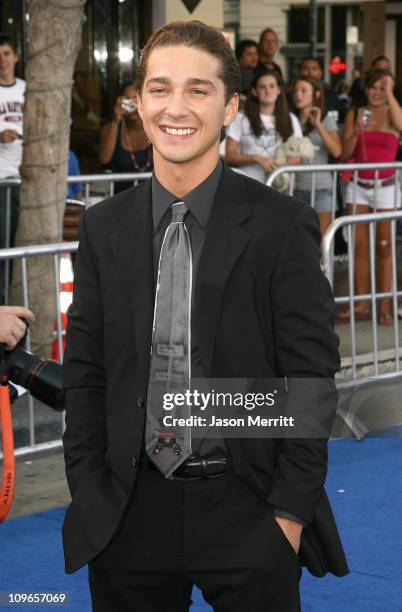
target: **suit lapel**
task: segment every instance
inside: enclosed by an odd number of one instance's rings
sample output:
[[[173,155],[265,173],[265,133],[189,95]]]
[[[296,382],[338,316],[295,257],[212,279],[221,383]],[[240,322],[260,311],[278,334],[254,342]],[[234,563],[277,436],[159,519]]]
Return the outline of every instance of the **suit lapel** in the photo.
[[[197,272],[195,295],[195,323],[198,343],[202,361],[206,374],[210,377],[213,354],[213,347],[219,321],[219,315],[226,283],[233,268],[250,239],[250,235],[241,225],[251,214],[244,188],[244,183],[238,175],[224,166],[221,180],[218,187]]]
[[[249,234],[241,225],[251,214],[241,177],[224,166],[221,180],[218,187],[198,268],[195,291],[195,325],[202,362],[206,373],[210,375],[213,353],[213,347],[219,321],[219,314],[226,284],[229,276],[250,238]],[[148,376],[149,360],[152,332],[154,296],[153,247],[151,192],[151,181],[145,181],[127,195],[127,203],[116,215],[118,224],[111,234],[110,238],[117,269],[132,307],[138,358],[146,376]]]
[[[117,269],[129,299],[133,312],[135,335],[138,359],[146,377],[148,376],[153,317],[154,289],[153,254],[152,212],[151,199],[151,181],[145,181],[127,195],[127,205],[116,214],[118,225],[112,232],[110,238]]]

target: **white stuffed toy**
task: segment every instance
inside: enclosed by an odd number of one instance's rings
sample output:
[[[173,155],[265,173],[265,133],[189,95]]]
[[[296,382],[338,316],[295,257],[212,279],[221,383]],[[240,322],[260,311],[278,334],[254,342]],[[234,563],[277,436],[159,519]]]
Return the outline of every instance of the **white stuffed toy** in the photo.
[[[289,165],[287,161],[288,157],[296,157],[300,158],[301,163],[310,162],[313,160],[315,153],[319,148],[318,146],[314,145],[308,137],[296,137],[292,136],[285,141],[279,144],[275,151],[274,160],[278,167]],[[290,173],[283,173],[274,180],[273,186],[280,191],[284,191],[289,188],[290,178]]]

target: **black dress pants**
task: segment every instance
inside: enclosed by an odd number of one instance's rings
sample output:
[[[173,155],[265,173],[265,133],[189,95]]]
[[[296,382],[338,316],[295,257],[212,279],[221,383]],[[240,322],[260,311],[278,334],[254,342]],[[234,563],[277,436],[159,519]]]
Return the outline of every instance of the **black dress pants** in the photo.
[[[94,612],[184,612],[189,610],[191,603],[191,592],[194,584],[200,588],[206,601],[212,606],[215,612],[296,612],[300,610],[299,583],[301,572],[297,556],[273,516],[271,507],[256,496],[231,470],[225,476],[207,480],[167,481],[155,468],[146,463],[140,469],[135,490],[120,529],[109,545],[89,565],[89,580]]]

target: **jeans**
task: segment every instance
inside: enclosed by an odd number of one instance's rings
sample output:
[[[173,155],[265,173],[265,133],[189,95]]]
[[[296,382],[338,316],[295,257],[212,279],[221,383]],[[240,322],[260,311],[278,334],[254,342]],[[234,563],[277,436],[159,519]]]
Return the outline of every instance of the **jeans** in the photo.
[[[333,204],[332,201],[332,189],[317,189],[315,192],[315,197],[314,206],[315,210],[319,213],[324,212],[331,212]],[[309,204],[310,204],[311,200],[311,190],[303,190],[295,189],[294,196]],[[335,210],[336,208],[336,199],[335,201]]]

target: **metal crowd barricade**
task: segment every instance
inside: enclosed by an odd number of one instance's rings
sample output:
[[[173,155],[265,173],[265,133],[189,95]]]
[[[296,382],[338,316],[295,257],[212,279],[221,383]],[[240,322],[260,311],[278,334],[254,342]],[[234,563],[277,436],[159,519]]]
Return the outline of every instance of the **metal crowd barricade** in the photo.
[[[398,402],[402,377],[400,365],[400,353],[401,355],[398,300],[402,295],[402,291],[398,289],[398,264],[396,248],[396,224],[402,217],[402,210],[353,215],[341,217],[331,223],[322,240],[323,264],[327,277],[334,289],[334,241],[337,231],[347,231],[348,265],[348,288],[347,295],[335,295],[336,304],[347,305],[350,313],[349,324],[351,374],[347,380],[338,381],[337,386],[343,399],[338,406],[337,414],[346,424],[356,439],[363,439],[369,429],[365,422],[366,418],[370,419],[369,413],[362,409],[368,395],[380,393],[379,383],[381,383],[384,402],[390,402],[391,411],[387,414],[391,417],[386,426],[392,426],[400,422],[400,409],[397,416],[392,408],[392,403]],[[375,232],[376,223],[385,221],[391,223],[391,284],[390,291],[378,292],[376,283]],[[370,289],[368,294],[355,294],[354,275],[354,252],[355,242],[354,238],[355,228],[360,224],[368,224],[370,280]],[[377,301],[385,298],[392,299],[393,325],[393,348],[383,351],[379,351],[379,337],[377,323]],[[367,355],[357,353],[357,340],[366,330],[357,326],[354,308],[356,303],[363,300],[371,300],[371,331],[372,353]],[[389,383],[398,385],[393,395]],[[358,363],[359,357],[364,359]]]
[[[333,284],[334,260],[334,235],[339,230],[345,231],[347,240],[348,280],[349,290],[347,295],[335,296],[335,303],[349,305],[351,312],[350,322],[351,366],[352,381],[357,376],[356,333],[356,323],[353,306],[357,301],[370,300],[371,304],[372,318],[371,325],[373,345],[373,356],[372,363],[374,376],[379,376],[379,349],[377,323],[377,301],[386,298],[391,298],[393,305],[393,320],[395,356],[395,371],[399,373],[399,339],[398,316],[398,299],[402,294],[397,288],[396,220],[402,219],[402,213],[397,211],[397,201],[400,188],[399,172],[402,168],[402,161],[382,164],[363,164],[297,165],[278,168],[270,176],[267,182],[268,186],[273,186],[276,178],[286,173],[290,174],[288,193],[293,195],[299,174],[311,174],[312,188],[310,199],[310,204],[314,207],[316,203],[315,182],[316,175],[323,172],[332,174],[332,222],[323,240],[323,254],[326,271],[329,279]],[[372,213],[364,215],[356,213],[358,209],[357,196],[357,188],[360,180],[359,173],[362,169],[374,171],[374,204],[378,204],[379,173],[383,170],[396,170],[393,186],[393,207],[396,212],[380,212],[374,208]],[[392,291],[384,293],[378,293],[376,289],[375,222],[388,220],[391,224]],[[354,278],[354,260],[355,226],[362,223],[369,223],[369,254],[371,293],[364,295],[355,295]],[[352,205],[352,215],[339,218],[335,220],[336,210],[338,176],[342,172],[347,172],[351,174],[352,201],[347,203]]]
[[[115,183],[126,182],[132,182],[133,186],[146,179],[152,176],[152,172],[134,173],[110,173],[109,172],[96,174],[71,176],[67,177],[67,184],[74,184],[81,183],[84,187],[84,199],[87,207],[91,205],[91,186],[98,185],[103,186],[103,190],[98,194],[102,197],[105,197],[114,195],[115,189]],[[7,210],[8,217],[10,216],[11,188],[16,186],[20,186],[21,182],[21,178],[12,178],[8,179],[0,179],[0,189],[6,189]]]
[[[398,386],[402,378],[400,359],[401,352],[398,302],[402,295],[402,291],[398,289],[397,223],[402,220],[402,211],[397,209],[400,190],[400,178],[401,162],[383,164],[346,164],[290,166],[278,169],[270,175],[267,185],[273,186],[275,179],[285,173],[291,173],[287,192],[293,196],[299,173],[311,174],[310,205],[317,207],[316,176],[322,172],[330,172],[332,176],[332,195],[331,224],[324,235],[322,243],[324,269],[335,292],[335,303],[349,308],[350,316],[347,329],[348,355],[342,359],[342,371],[337,382],[340,398],[337,414],[357,439],[362,439],[370,429],[366,424],[370,417],[363,407],[365,396],[379,393],[379,385],[381,381],[385,401],[394,401],[389,393],[389,385],[393,380]],[[390,291],[377,291],[376,266],[376,222],[390,222],[391,272]],[[355,230],[359,224],[368,224],[368,249],[370,288],[367,294],[357,295],[355,291]],[[347,248],[347,272],[348,286],[346,291],[334,284],[334,256],[335,236],[338,231],[346,232]],[[360,179],[359,170],[374,171],[374,188],[370,195],[374,204],[372,213],[358,214],[358,190]],[[377,208],[381,194],[378,190],[380,170],[396,170],[391,197],[387,204],[388,212],[380,212]],[[338,177],[341,172],[350,172],[348,196],[349,211],[354,214],[335,219],[339,185]],[[382,299],[391,299],[393,320],[392,327],[380,330],[377,321],[378,302]],[[354,309],[356,304],[362,300],[370,301],[371,321],[357,323]],[[392,408],[389,414],[390,421],[388,425],[394,424],[391,418],[396,418]],[[346,193],[342,194],[344,202]]]
[[[134,187],[140,182],[151,177],[153,173],[149,172],[143,172],[141,173],[108,173],[88,175],[70,176],[67,180],[68,184],[74,184],[81,183],[84,187],[84,199],[86,207],[88,207],[92,204],[91,193],[91,186],[98,185],[103,185],[104,189],[101,193],[98,194],[101,198],[113,196],[115,192],[115,183],[126,182],[132,182]]]
[[[338,179],[341,173],[352,173],[352,178],[351,182],[353,189],[353,197],[351,202],[355,213],[356,201],[356,196],[359,179],[358,172],[369,170],[374,171],[374,200],[377,201],[379,174],[381,170],[396,170],[396,178],[394,190],[395,195],[394,202],[396,202],[398,188],[400,191],[400,185],[398,171],[402,171],[402,162],[394,162],[390,163],[361,163],[355,164],[345,163],[322,165],[303,164],[280,167],[271,173],[267,181],[267,185],[273,187],[276,179],[285,174],[290,174],[289,186],[286,191],[289,195],[293,195],[297,184],[297,175],[311,174],[310,204],[316,209],[316,177],[321,173],[331,173],[332,177],[332,200],[331,219],[334,220],[336,215],[337,201],[337,193]]]
[[[60,259],[63,254],[76,252],[78,247],[78,242],[62,243],[12,248],[0,250],[0,262],[4,260],[14,260],[14,267],[17,259],[21,261],[21,271],[23,298],[23,306],[29,309],[29,291],[27,271],[27,258],[34,256],[52,256],[54,264],[54,290],[56,298],[56,333],[58,352],[59,357],[63,354],[63,333],[60,300]],[[40,443],[36,443],[35,427],[35,413],[32,395],[28,394],[28,414],[29,444],[20,448],[16,448],[15,455],[20,456],[59,447],[63,444],[60,438]],[[29,351],[31,347],[30,335],[28,330],[26,347]],[[64,430],[64,412],[60,416],[61,429]]]
[[[398,290],[398,271],[396,245],[396,222],[402,219],[402,211],[389,211],[391,212],[360,214],[341,217],[332,222],[323,238],[322,246],[324,270],[333,288],[334,286],[334,267],[333,246],[336,232],[346,228],[347,234],[348,264],[348,295],[335,295],[335,304],[344,304],[349,307],[350,315],[349,321],[351,349],[351,366],[352,380],[357,378],[356,321],[354,307],[357,302],[370,300],[371,306],[371,324],[373,364],[373,373],[376,378],[380,378],[390,375],[379,372],[379,349],[377,319],[377,300],[388,298],[392,300],[393,322],[393,349],[394,373],[400,375],[400,351],[398,313],[398,299],[402,297],[402,290]],[[391,225],[391,291],[377,292],[376,273],[376,259],[375,254],[376,248],[375,223],[389,221]],[[369,255],[370,277],[370,292],[366,294],[355,294],[354,263],[354,228],[359,224],[369,224]]]
[[[140,173],[108,173],[88,175],[83,175],[68,177],[66,183],[73,184],[82,183],[84,190],[84,201],[86,208],[107,197],[114,195],[115,191],[115,184],[123,182],[132,182],[133,186],[146,179],[151,177],[152,173],[148,172]],[[5,202],[6,206],[4,233],[0,238],[0,249],[2,244],[6,248],[10,248],[11,216],[11,207],[12,189],[20,186],[21,182],[19,177],[7,179],[0,179],[0,191],[4,189],[5,195],[4,199],[0,200]],[[5,259],[4,279],[0,278],[0,282],[4,282],[4,303],[8,304],[9,281],[10,261]],[[94,192],[96,185],[100,191]],[[0,215],[3,213],[0,209]]]

